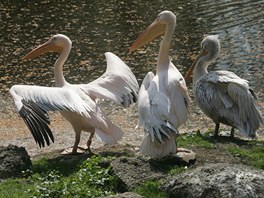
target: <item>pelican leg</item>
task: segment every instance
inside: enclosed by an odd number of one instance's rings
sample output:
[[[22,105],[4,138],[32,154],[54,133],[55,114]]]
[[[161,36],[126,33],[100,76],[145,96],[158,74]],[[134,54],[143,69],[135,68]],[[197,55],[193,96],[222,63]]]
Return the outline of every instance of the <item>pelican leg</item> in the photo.
[[[93,153],[92,152],[90,148],[92,141],[93,135],[94,137],[95,132],[91,132],[87,141],[87,149],[85,150],[89,153]]]
[[[75,138],[75,142],[72,150],[72,154],[78,154],[78,152],[77,151],[80,140],[81,135],[81,131],[77,130],[79,131],[75,131],[75,135],[76,133]]]
[[[233,138],[234,138],[234,136],[235,128],[233,126],[231,129],[230,137]]]
[[[215,137],[218,137],[219,127],[220,127],[220,123],[215,123],[215,127],[214,134]]]

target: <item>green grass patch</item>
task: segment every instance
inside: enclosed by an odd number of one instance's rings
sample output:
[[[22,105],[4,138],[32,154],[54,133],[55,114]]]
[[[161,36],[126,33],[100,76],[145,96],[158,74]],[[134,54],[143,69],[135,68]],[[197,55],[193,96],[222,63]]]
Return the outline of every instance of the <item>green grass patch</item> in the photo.
[[[189,170],[185,167],[181,166],[177,166],[175,167],[174,167],[169,170],[169,174],[172,175],[180,174],[181,173],[187,170]]]
[[[230,153],[243,159],[246,165],[254,166],[255,167],[264,170],[264,141],[251,141],[246,144],[247,145],[239,146],[229,146],[227,149]]]
[[[146,198],[166,198],[168,197],[167,193],[164,192],[160,190],[159,185],[160,187],[160,182],[158,181],[149,181],[134,189],[133,191],[145,197]]]
[[[55,163],[56,160],[52,161],[48,159],[41,159],[33,163],[37,166],[31,171],[25,172],[25,178],[19,179],[9,179],[2,183],[0,183],[0,197],[51,197],[49,198],[58,197],[97,197],[115,194],[119,186],[118,178],[114,176],[111,168],[108,163],[105,163],[108,159],[101,156],[93,156],[78,163],[76,159],[68,163],[60,159]],[[75,166],[74,168],[70,166]]]
[[[28,198],[29,196],[28,192],[27,191],[29,186],[33,186],[29,184],[27,180],[23,179],[8,179],[3,182],[0,183],[0,198]]]
[[[38,173],[46,173],[50,171],[56,171],[60,174],[64,176],[68,176],[72,174],[78,170],[83,161],[87,160],[87,156],[83,155],[78,157],[74,156],[60,155],[60,156],[49,158],[44,157],[39,159],[32,162],[33,164],[33,172]]]
[[[206,148],[210,149],[214,147],[214,146],[210,139],[209,133],[200,134],[199,132],[191,132],[193,133],[188,133],[181,135],[178,138],[177,136],[177,141],[178,147],[185,147],[183,148],[194,147]]]

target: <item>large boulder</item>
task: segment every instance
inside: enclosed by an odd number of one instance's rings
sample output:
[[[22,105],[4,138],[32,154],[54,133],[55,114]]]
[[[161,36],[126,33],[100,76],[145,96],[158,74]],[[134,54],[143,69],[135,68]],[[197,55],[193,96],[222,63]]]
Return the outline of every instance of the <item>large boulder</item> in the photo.
[[[257,170],[251,167],[240,165],[220,163],[216,164],[209,164],[205,166],[201,167],[176,175],[166,178],[165,182],[161,185],[161,189],[169,193],[170,197],[185,198],[216,198],[229,197],[250,198],[263,197],[264,193],[264,174],[263,170]]]
[[[31,170],[32,168],[32,163],[30,159],[30,157],[24,147],[18,147],[13,145],[9,145],[5,147],[0,147],[0,179],[4,179],[12,177],[19,177],[22,175],[22,171],[24,171],[28,169]]]
[[[124,191],[135,188],[136,187],[147,181],[154,180],[159,180],[167,176],[170,169],[175,166],[188,166],[195,161],[195,155],[192,151],[188,156],[192,157],[185,157],[188,155],[182,155],[180,156],[176,155],[172,155],[159,159],[155,159],[141,156],[135,157],[123,157],[117,158],[110,163],[113,168],[114,172],[122,182],[123,183]]]
[[[147,160],[141,158],[120,157],[122,158],[117,158],[111,162],[111,166],[112,166],[115,173],[120,179],[125,187],[125,190],[133,189],[146,181],[156,179],[160,179],[164,177],[164,173],[158,171],[154,171],[152,166],[151,165]]]

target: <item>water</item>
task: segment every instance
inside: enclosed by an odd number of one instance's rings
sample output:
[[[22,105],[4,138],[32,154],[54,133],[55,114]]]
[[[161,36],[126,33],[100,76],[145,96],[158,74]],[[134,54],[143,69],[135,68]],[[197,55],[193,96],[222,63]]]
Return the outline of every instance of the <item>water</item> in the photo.
[[[263,102],[264,66],[264,1],[258,0],[230,1],[225,0],[189,1],[184,0],[150,1],[122,1],[108,0],[94,1],[76,0],[72,2],[61,0],[23,1],[8,0],[0,2],[0,15],[1,19],[0,34],[0,105],[1,111],[13,103],[8,93],[9,88],[14,84],[32,84],[48,86],[54,86],[53,73],[53,65],[57,56],[53,53],[47,54],[33,60],[21,62],[20,58],[38,45],[48,40],[49,37],[57,33],[66,34],[73,41],[73,48],[64,68],[66,79],[71,83],[87,83],[101,75],[106,67],[104,53],[109,50],[117,55],[130,66],[140,83],[148,71],[155,71],[158,49],[161,38],[157,39],[147,46],[136,52],[129,54],[128,49],[139,35],[156,17],[158,13],[166,9],[174,12],[177,16],[177,24],[170,52],[174,64],[184,75],[200,49],[200,43],[205,36],[211,34],[218,34],[220,38],[222,47],[220,56],[210,69],[227,69],[235,72],[240,76],[249,80],[251,85],[259,97]]]

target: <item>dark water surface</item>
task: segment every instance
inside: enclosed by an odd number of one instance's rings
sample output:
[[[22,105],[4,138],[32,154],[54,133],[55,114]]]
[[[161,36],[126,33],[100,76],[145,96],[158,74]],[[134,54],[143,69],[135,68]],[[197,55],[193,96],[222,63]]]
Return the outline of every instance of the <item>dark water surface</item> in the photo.
[[[48,40],[49,37],[57,33],[66,34],[73,41],[73,48],[64,68],[64,73],[68,82],[73,83],[84,83],[89,82],[102,74],[106,67],[104,52],[111,51],[117,55],[130,66],[140,82],[148,71],[154,71],[156,66],[156,58],[161,37],[139,51],[129,54],[128,48],[145,28],[155,19],[158,13],[164,10],[172,10],[177,16],[177,24],[170,53],[175,66],[184,74],[200,49],[200,43],[205,36],[211,34],[218,34],[220,38],[222,47],[220,56],[215,64],[209,69],[227,69],[235,72],[240,76],[249,80],[251,86],[263,102],[264,84],[264,1],[258,0],[230,1],[224,0],[188,1],[184,0],[132,1],[122,1],[108,0],[94,1],[76,0],[71,2],[67,0],[51,0],[33,1],[1,0],[0,5],[0,17],[1,21],[0,32],[0,105],[1,112],[9,104],[13,105],[7,90],[14,84],[32,84],[48,86],[54,86],[53,67],[57,55],[53,53],[47,54],[33,60],[21,62],[20,58],[38,45]]]

